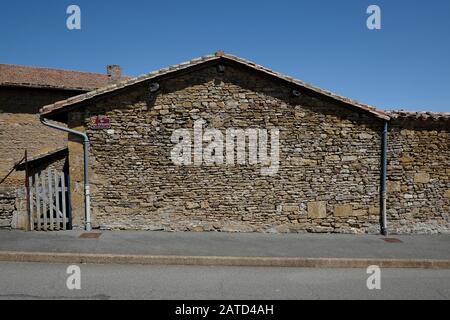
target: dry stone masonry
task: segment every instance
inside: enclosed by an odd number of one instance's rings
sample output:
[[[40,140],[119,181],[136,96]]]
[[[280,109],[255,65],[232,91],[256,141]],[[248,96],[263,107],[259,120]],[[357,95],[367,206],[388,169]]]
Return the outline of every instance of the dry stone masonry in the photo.
[[[15,190],[10,187],[1,187],[0,190],[0,228],[10,228],[14,210],[15,212],[15,201],[16,197]]]
[[[450,124],[450,114],[386,113],[308,85],[242,59],[219,52],[106,87],[40,109],[44,116],[67,123],[70,128],[88,133],[91,144],[90,179],[91,183],[93,226],[103,229],[157,230],[174,231],[295,232],[380,233],[381,193],[382,144],[384,124],[389,121],[387,157],[387,228],[392,233],[442,233],[450,231]],[[189,161],[178,163],[172,157],[178,131],[186,133],[183,137],[194,142],[194,151],[190,146],[182,152],[194,152],[196,143],[207,149],[211,142],[207,139],[199,142],[195,136],[195,127],[203,119],[202,130],[225,132],[229,129],[278,131],[277,169],[270,175],[261,174],[262,163],[250,159],[251,137],[233,150],[247,153],[246,161],[229,161],[225,148],[220,149],[227,161],[211,163],[197,158],[199,154],[190,154]],[[72,215],[74,227],[81,228],[84,224],[83,197],[83,149],[78,137],[70,136],[68,144]],[[108,119],[99,126],[92,127],[99,119]]]
[[[389,137],[388,188],[389,195],[388,200],[388,219],[391,231],[401,233],[426,233],[449,232],[450,226],[450,121],[430,119],[426,121],[419,119],[410,119],[399,117],[391,121]]]
[[[294,97],[292,89],[278,81],[231,66],[226,66],[226,72],[219,72],[214,65],[182,76],[160,80],[161,91],[150,95],[147,84],[128,89],[113,97],[99,100],[94,107],[69,112],[69,125],[74,128],[86,127],[92,144],[91,175],[94,224],[106,229],[129,229],[191,231],[294,232],[345,232],[350,233],[379,232],[380,135],[383,122],[367,114],[307,96]],[[195,120],[200,118],[206,121],[205,127],[223,130],[230,128],[278,128],[280,132],[280,168],[274,176],[262,176],[258,167],[245,165],[177,166],[170,160],[172,131],[181,128],[192,129]],[[73,188],[82,192],[82,173],[73,171],[81,169],[82,153],[70,151],[70,164]],[[99,115],[110,117],[112,126],[107,130],[94,130],[87,128],[90,118]],[[82,216],[81,210],[78,215],[81,224]],[[82,193],[78,198],[81,204]]]

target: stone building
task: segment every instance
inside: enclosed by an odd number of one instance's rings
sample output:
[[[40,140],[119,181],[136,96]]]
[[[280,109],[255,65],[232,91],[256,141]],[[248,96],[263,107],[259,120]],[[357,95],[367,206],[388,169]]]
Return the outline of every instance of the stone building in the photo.
[[[388,155],[388,188],[387,211],[390,228],[393,232],[402,233],[416,233],[449,232],[450,228],[450,113],[412,112],[402,112],[390,112]]]
[[[41,117],[64,123],[71,129],[86,133],[90,140],[90,173],[93,227],[107,229],[131,229],[188,231],[305,232],[380,233],[380,218],[383,214],[383,132],[387,122],[389,128],[387,152],[388,171],[386,215],[388,229],[397,232],[448,232],[450,228],[450,155],[450,114],[387,113],[312,86],[237,57],[220,52],[108,86],[46,106],[41,109]],[[70,135],[68,144],[73,220],[74,227],[84,226],[83,195],[83,149],[78,137]],[[245,134],[243,139],[236,138],[229,132]]]
[[[48,157],[54,151],[67,146],[67,135],[57,131],[49,129],[40,123],[37,114],[43,105],[91,91],[122,79],[119,66],[109,66],[106,74],[102,74],[14,65],[0,64],[0,199],[0,227],[10,227],[13,212],[17,209],[15,204],[17,193],[22,194],[25,179],[24,172],[15,170],[15,166],[24,156],[26,149],[29,159],[45,153]]]

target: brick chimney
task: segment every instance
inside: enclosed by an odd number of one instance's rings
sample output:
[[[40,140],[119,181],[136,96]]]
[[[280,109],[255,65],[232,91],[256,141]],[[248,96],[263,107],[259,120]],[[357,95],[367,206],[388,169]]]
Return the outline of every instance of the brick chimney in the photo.
[[[107,65],[107,69],[108,81],[109,84],[112,84],[120,82],[122,75],[122,71],[120,65]]]

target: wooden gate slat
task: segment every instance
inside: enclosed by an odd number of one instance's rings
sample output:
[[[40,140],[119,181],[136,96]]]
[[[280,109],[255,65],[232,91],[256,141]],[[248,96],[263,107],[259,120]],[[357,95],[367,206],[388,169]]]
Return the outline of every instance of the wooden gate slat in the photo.
[[[65,180],[65,176],[63,172],[60,175],[61,181],[62,199],[62,204],[63,230],[66,230],[67,223],[67,219],[66,200],[66,193]]]
[[[41,206],[39,186],[39,176],[37,172],[35,175],[34,183],[35,181],[35,186],[36,204],[36,208],[37,226],[37,230],[40,231],[41,229],[41,219],[40,210]]]
[[[33,207],[34,209],[33,200],[33,187],[32,189],[33,183],[33,178],[34,177],[30,176],[27,178],[29,179],[28,184],[29,182],[29,189],[28,187],[29,195],[29,217],[30,231],[33,231],[34,229],[34,221],[33,216],[34,212]]]
[[[48,188],[48,197],[49,213],[50,217],[49,218],[49,228],[50,230],[54,230],[54,218],[53,213],[54,215],[53,206],[53,197],[54,197],[52,185],[52,170],[50,169],[47,170]]]
[[[60,195],[59,190],[59,176],[57,172],[58,171],[54,171],[54,175],[55,191],[55,197],[56,197],[55,201],[56,219],[56,230],[60,230],[61,218],[60,214],[59,195]]]
[[[43,207],[43,227],[44,231],[47,231],[48,224],[47,211],[47,201],[48,203],[46,188],[45,178],[45,174],[43,172],[41,175],[42,193],[42,197],[43,203],[42,201]]]

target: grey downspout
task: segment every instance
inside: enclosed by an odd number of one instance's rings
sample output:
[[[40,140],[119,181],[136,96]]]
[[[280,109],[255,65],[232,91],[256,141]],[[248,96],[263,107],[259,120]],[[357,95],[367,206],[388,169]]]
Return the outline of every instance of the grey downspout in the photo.
[[[41,115],[39,115],[40,120],[43,125],[62,131],[76,135],[83,138],[84,167],[84,191],[85,209],[84,207],[85,215],[85,227],[86,231],[91,231],[91,224],[90,201],[90,189],[88,168],[89,160],[89,140],[88,136],[84,133],[77,131],[51,123]]]
[[[387,178],[387,150],[388,136],[387,138],[388,132],[388,121],[384,122],[382,137],[382,144],[381,167],[381,175],[380,198],[380,213],[381,235],[388,236],[386,212],[387,208],[386,202],[387,200],[387,190],[386,186]]]

